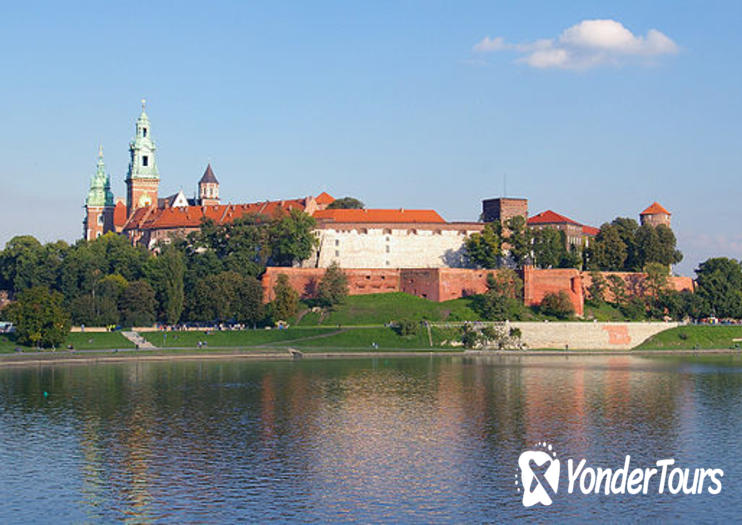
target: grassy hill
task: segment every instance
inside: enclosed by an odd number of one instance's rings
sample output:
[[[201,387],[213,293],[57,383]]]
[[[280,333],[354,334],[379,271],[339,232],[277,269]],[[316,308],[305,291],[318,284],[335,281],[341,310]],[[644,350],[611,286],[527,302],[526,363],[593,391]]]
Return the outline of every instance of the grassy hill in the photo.
[[[727,349],[736,347],[742,347],[742,342],[734,342],[733,339],[742,339],[742,326],[682,326],[661,332],[650,338],[636,348],[640,350],[653,349]]]
[[[472,298],[462,298],[439,303],[401,292],[391,293],[360,295],[347,297],[343,304],[337,305],[331,312],[323,316],[318,312],[310,312],[305,314],[299,322],[299,326],[311,326],[324,325],[328,326],[369,325],[381,325],[401,319],[440,321],[453,321],[476,320],[480,317],[471,307],[472,303]]]

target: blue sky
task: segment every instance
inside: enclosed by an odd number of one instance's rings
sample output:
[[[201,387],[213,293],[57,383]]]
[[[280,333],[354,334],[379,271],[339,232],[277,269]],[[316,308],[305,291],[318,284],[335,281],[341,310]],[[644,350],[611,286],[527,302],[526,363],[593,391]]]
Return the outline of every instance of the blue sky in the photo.
[[[82,203],[101,142],[116,194],[123,195],[129,143],[142,96],[147,98],[164,194],[182,189],[191,194],[208,161],[212,163],[225,201],[242,202],[313,195],[325,190],[336,196],[355,195],[372,207],[435,208],[448,220],[476,220],[482,199],[501,195],[506,175],[508,195],[529,197],[531,214],[550,209],[595,226],[616,216],[634,216],[656,199],[673,212],[673,225],[686,259],[676,270],[689,275],[698,262],[714,254],[742,258],[741,164],[742,2],[558,2],[272,2],[8,3],[0,19],[2,140],[0,244],[19,233],[32,233],[43,240],[74,239],[81,235]],[[579,53],[579,59],[542,64],[532,58],[533,49],[545,46],[548,53]],[[581,29],[622,29],[631,32],[621,42],[588,41],[594,34]],[[588,20],[611,20],[613,27],[579,25]],[[653,28],[670,41],[652,39]]]

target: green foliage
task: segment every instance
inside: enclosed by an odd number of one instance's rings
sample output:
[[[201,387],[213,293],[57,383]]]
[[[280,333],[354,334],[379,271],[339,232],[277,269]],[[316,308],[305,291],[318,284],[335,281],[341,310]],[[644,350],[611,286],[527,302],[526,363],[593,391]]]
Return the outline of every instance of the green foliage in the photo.
[[[533,242],[532,246],[533,262],[534,266],[545,269],[558,267],[563,260],[567,258],[568,254],[566,248],[564,232],[552,227],[546,227],[532,232]]]
[[[474,233],[465,240],[464,245],[466,256],[469,261],[477,266],[484,268],[495,268],[499,266],[499,262],[502,255],[502,246],[501,225],[499,221],[487,223],[481,233]]]
[[[160,253],[147,261],[144,271],[148,281],[154,290],[157,304],[157,317],[163,323],[174,324],[179,321],[184,308],[184,288],[185,258],[183,254],[173,246],[165,245],[160,247]]]
[[[613,298],[612,304],[623,305],[628,301],[628,292],[626,284],[623,278],[617,275],[608,275],[608,288]]]
[[[698,295],[705,301],[708,306],[709,312],[718,317],[725,317],[742,318],[742,266],[738,261],[723,257],[709,259],[701,264],[697,270]]]
[[[515,271],[510,269],[501,269],[494,274],[490,272],[487,276],[487,285],[488,289],[508,298],[517,299],[522,299],[523,295],[523,281]]]
[[[129,283],[127,287],[121,294],[119,301],[120,321],[123,326],[148,326],[154,324],[156,317],[155,313],[156,305],[155,292],[150,284],[143,280],[137,280]]]
[[[72,322],[76,325],[97,326],[104,326],[117,325],[119,322],[119,313],[117,301],[109,297],[103,297],[91,295],[84,295],[76,298],[71,301],[68,308],[70,313]]]
[[[286,274],[279,274],[274,289],[274,294],[275,298],[271,304],[271,315],[274,322],[281,321],[286,321],[297,314],[299,301],[299,295],[290,285],[289,280]]]
[[[625,318],[631,321],[640,321],[646,319],[647,315],[647,304],[643,298],[637,297],[632,297],[619,307]]]
[[[291,210],[289,214],[271,223],[269,232],[270,252],[269,263],[274,266],[291,266],[309,258],[318,244],[318,240],[314,233],[315,221],[310,215],[298,210]]]
[[[194,309],[192,313],[192,320],[206,322],[234,322],[254,325],[264,321],[265,313],[262,298],[262,286],[256,278],[249,276],[244,276],[236,272],[229,271],[214,275],[209,275],[197,283],[194,298]]]
[[[559,319],[567,319],[573,316],[575,312],[574,307],[567,292],[561,289],[558,293],[551,292],[546,294],[542,300],[539,307],[540,311],[542,314],[555,317]]]
[[[357,199],[352,197],[347,196],[336,200],[331,203],[327,206],[327,209],[362,209],[365,207],[364,203]]]
[[[419,322],[409,319],[401,319],[395,323],[395,330],[399,335],[403,336],[414,335],[418,333],[419,326]]]
[[[607,283],[601,272],[594,270],[590,272],[591,283],[587,290],[588,290],[589,299],[596,304],[599,304],[605,302],[605,292],[607,285]]]
[[[527,226],[525,218],[519,215],[508,220],[507,225],[510,234],[504,239],[509,246],[509,257],[513,264],[518,268],[522,268],[529,260],[531,248],[532,232]]]
[[[610,271],[641,271],[647,264],[658,263],[667,267],[682,261],[682,253],[676,249],[676,238],[671,229],[665,225],[652,226],[647,224],[640,226],[631,218],[617,218],[609,224],[601,226],[600,232],[594,240],[590,249],[590,265],[595,269],[600,269]]]
[[[63,297],[58,291],[51,291],[45,286],[35,286],[24,290],[18,294],[17,299],[3,310],[3,315],[16,325],[16,338],[19,343],[36,347],[56,347],[64,342],[70,329],[70,316],[63,307]]]
[[[317,298],[320,305],[327,307],[332,307],[344,301],[348,294],[348,281],[347,277],[336,262],[333,262],[326,270],[318,285]]]
[[[647,275],[646,282],[647,290],[650,294],[651,298],[657,300],[661,295],[667,291],[669,284],[669,267],[657,262],[650,262],[645,266],[644,271]]]

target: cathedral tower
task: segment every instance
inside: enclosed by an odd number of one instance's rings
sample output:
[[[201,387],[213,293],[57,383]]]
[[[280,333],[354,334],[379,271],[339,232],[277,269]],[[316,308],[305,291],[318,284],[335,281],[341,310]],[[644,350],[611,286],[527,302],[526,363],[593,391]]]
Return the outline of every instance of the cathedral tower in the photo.
[[[209,163],[202,177],[199,182],[199,199],[200,204],[205,206],[212,205],[219,205],[219,184]]]
[[[155,152],[156,148],[151,138],[150,122],[145,111],[146,100],[142,99],[142,111],[136,122],[136,132],[134,140],[130,142],[130,161],[126,180],[127,190],[126,204],[128,217],[137,209],[142,207],[157,206],[159,178],[156,162]]]
[[[96,174],[92,177],[89,191],[86,199],[85,208],[86,212],[83,224],[83,235],[86,240],[93,240],[110,231],[114,231],[114,212],[115,206],[113,193],[111,191],[110,177],[105,172],[102,147],[99,150]]]

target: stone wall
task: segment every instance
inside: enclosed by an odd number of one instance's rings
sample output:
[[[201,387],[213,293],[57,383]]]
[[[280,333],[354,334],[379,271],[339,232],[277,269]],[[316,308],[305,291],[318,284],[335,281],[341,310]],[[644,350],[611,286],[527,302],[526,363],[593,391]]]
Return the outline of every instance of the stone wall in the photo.
[[[531,349],[607,350],[612,349],[616,350],[629,349],[635,347],[653,335],[668,329],[676,327],[679,323],[650,322],[642,323],[633,322],[629,323],[571,322],[510,322],[509,326],[516,327],[521,330],[523,342]]]
[[[600,272],[604,279],[608,282],[609,276],[618,276],[623,280],[626,286],[627,293],[631,296],[641,296],[648,293],[646,280],[647,274],[636,272]],[[675,276],[670,276],[668,279],[669,288],[676,291],[682,291],[686,290],[691,291],[695,290],[694,282],[691,277]],[[580,277],[582,282],[583,294],[586,300],[590,298],[589,288],[592,284],[592,278],[589,272],[581,272]],[[608,286],[606,286],[605,295],[604,299],[610,302],[615,299]]]
[[[467,265],[464,255],[463,245],[466,238],[472,233],[481,231],[484,226],[480,223],[403,224],[351,224],[334,223],[320,226],[317,231],[319,246],[315,255],[303,263],[303,267],[316,267],[325,268],[336,261],[342,268],[422,268],[463,267]]]
[[[264,292],[264,302],[273,301],[274,295],[273,291],[279,274],[286,274],[293,289],[300,293],[302,298],[315,297],[317,287],[325,272],[326,268],[302,268],[268,267],[262,279],[262,284]],[[349,294],[354,295],[396,292],[400,291],[400,269],[342,269],[348,278]]]

